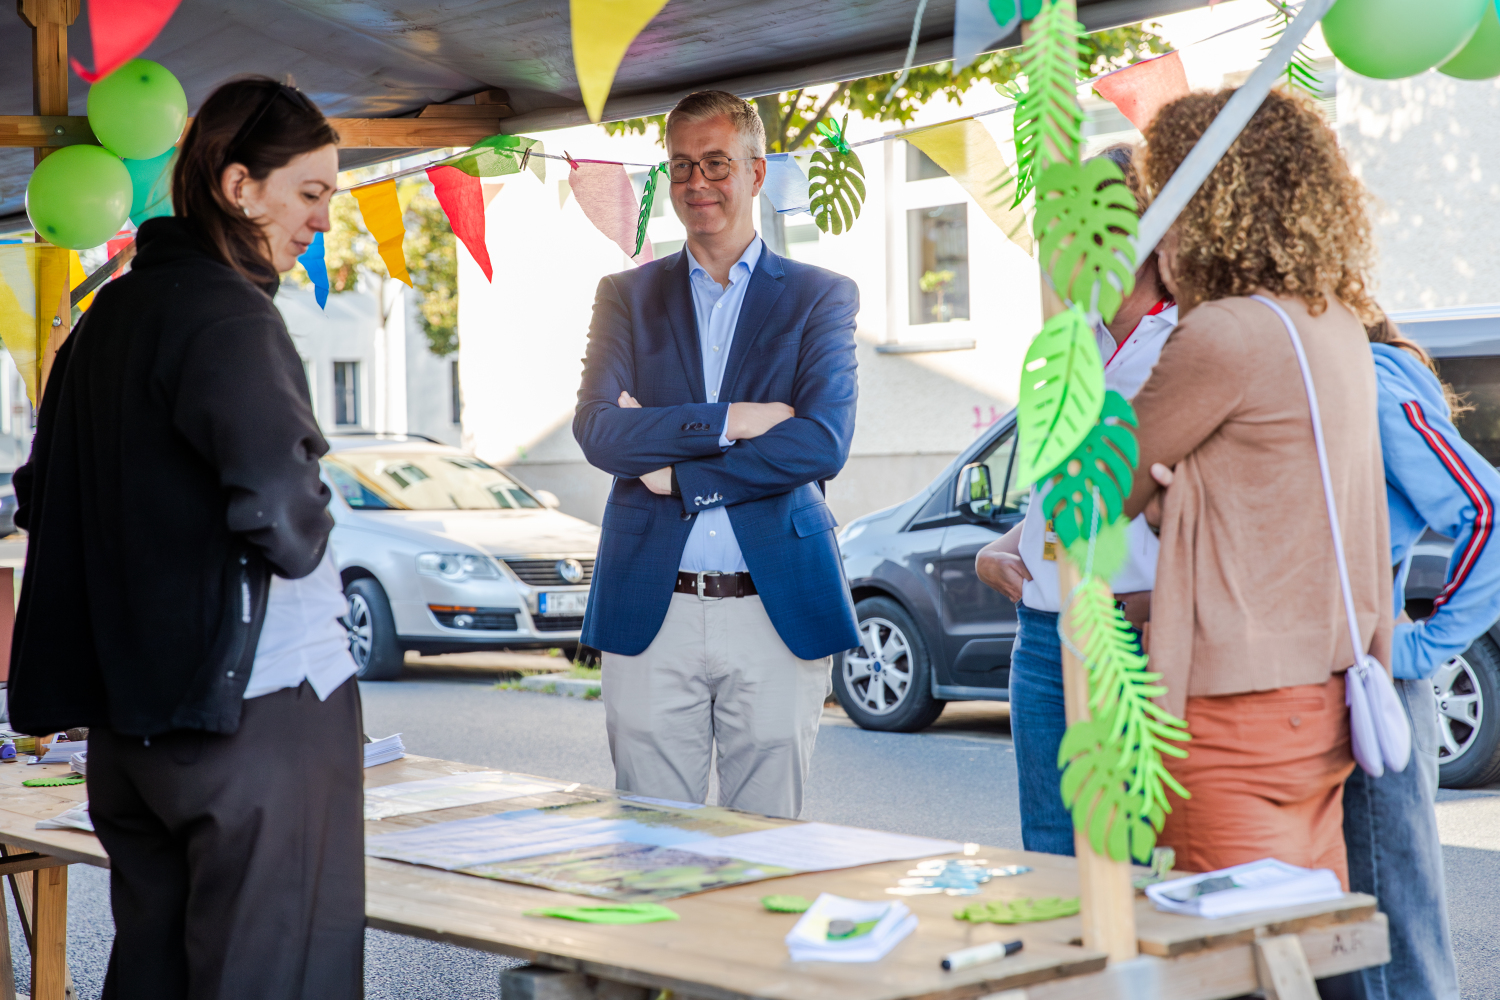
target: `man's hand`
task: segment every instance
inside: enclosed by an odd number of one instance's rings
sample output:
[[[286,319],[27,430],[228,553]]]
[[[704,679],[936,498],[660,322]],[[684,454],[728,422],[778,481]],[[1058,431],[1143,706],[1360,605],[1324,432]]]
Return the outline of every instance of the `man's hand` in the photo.
[[[1014,602],[1020,602],[1023,583],[1032,579],[1019,553],[1009,551],[1003,540],[997,540],[982,548],[976,558],[976,572],[982,582],[1001,593]]]
[[[796,416],[792,406],[778,402],[768,403],[736,402],[730,403],[725,435],[731,441],[751,439],[762,435],[783,421]]]
[[[639,477],[641,482],[652,492],[659,495],[671,495],[671,467],[666,467]],[[641,408],[641,404],[626,391],[622,391],[616,403],[622,408]]]

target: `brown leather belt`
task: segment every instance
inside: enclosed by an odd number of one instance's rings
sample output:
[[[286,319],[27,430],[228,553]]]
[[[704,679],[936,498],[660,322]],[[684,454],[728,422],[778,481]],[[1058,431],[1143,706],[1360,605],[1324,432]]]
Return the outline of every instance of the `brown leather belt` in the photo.
[[[745,597],[757,594],[757,590],[748,572],[732,573],[721,573],[713,571],[699,573],[679,572],[674,592],[693,595],[703,599],[719,599],[729,597]]]

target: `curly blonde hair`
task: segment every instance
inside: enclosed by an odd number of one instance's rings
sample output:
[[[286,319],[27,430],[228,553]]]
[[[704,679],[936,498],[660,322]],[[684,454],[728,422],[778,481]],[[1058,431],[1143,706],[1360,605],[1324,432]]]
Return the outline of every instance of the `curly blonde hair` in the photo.
[[[1173,275],[1198,302],[1247,295],[1259,289],[1304,300],[1313,316],[1323,313],[1330,292],[1368,324],[1380,315],[1369,288],[1374,255],[1364,187],[1351,171],[1332,132],[1309,99],[1277,89],[1272,91],[1185,209],[1176,224],[1181,235]],[[1227,89],[1214,93],[1192,93],[1163,107],[1145,131],[1146,147],[1141,170],[1149,198],[1155,197],[1235,91]]]

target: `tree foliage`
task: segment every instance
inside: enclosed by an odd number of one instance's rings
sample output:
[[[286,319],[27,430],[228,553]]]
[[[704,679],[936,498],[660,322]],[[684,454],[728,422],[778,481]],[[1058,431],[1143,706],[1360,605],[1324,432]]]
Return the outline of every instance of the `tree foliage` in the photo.
[[[912,69],[900,88],[886,100],[899,74],[884,74],[837,85],[831,93],[806,89],[780,94],[774,115],[762,107],[762,120],[766,121],[769,152],[787,152],[816,143],[816,124],[840,111],[852,111],[872,120],[908,124],[926,103],[939,98],[956,101],[977,84],[986,83],[1007,93],[1020,75],[1019,48],[985,54],[955,75],[950,61]],[[1169,50],[1166,42],[1155,33],[1156,24],[1134,24],[1082,36],[1083,62],[1090,77]],[[660,115],[605,124],[610,134],[647,134],[654,125],[661,135],[666,116]]]

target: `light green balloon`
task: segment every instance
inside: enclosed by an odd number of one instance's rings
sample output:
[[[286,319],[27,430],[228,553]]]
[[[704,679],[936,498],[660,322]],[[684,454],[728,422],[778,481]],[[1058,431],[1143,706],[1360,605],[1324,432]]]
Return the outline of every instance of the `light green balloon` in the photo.
[[[27,214],[37,233],[49,242],[69,249],[80,250],[99,246],[115,235],[128,218],[132,201],[132,184],[129,172],[121,160],[102,147],[90,145],[75,145],[58,149],[37,165],[27,185],[26,198]]]
[[[1464,48],[1438,68],[1440,72],[1459,79],[1478,80],[1493,78],[1500,74],[1500,10],[1496,10],[1500,0],[1493,4],[1486,4],[1486,9],[1478,29]]]
[[[1347,67],[1360,75],[1380,79],[1396,79],[1416,75],[1447,61],[1470,40],[1491,0],[1338,0],[1322,20],[1323,35],[1332,53]]]
[[[90,124],[99,143],[121,158],[148,160],[160,156],[175,144],[186,126],[188,109],[184,90],[176,78],[162,65],[149,60],[135,58],[89,88],[87,105]]]

